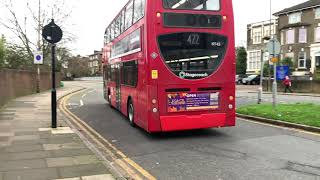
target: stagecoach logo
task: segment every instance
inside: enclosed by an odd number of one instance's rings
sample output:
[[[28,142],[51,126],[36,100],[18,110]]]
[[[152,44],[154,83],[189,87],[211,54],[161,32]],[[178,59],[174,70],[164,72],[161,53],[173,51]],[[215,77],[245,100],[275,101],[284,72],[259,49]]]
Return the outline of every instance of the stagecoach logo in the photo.
[[[210,76],[206,73],[187,73],[183,71],[179,73],[179,77],[184,79],[185,78],[204,78]]]

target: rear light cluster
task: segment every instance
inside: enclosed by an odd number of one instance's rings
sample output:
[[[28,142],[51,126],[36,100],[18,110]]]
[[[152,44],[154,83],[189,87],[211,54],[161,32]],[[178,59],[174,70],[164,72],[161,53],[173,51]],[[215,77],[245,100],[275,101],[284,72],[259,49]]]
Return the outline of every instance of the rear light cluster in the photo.
[[[234,109],[233,103],[232,105],[231,102],[232,104],[235,98],[233,97],[235,96],[229,96],[229,99],[230,103],[229,101],[230,105],[229,103],[228,107],[230,110]]]
[[[155,107],[154,107],[155,105],[156,107],[157,101],[156,99],[152,99],[153,108],[152,111],[153,113],[157,113],[158,111],[159,110]]]

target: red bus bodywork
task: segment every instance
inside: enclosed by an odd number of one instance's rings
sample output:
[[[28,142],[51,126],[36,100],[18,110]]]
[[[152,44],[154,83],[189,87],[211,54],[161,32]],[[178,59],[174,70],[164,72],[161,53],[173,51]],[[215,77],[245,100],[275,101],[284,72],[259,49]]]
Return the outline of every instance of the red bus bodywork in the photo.
[[[235,57],[234,34],[234,20],[233,15],[232,0],[226,0],[220,1],[220,11],[185,10],[167,9],[164,8],[161,0],[146,0],[145,16],[111,42],[106,44],[104,48],[103,59],[104,66],[111,65],[120,69],[114,71],[104,69],[105,76],[110,71],[109,74],[116,73],[118,83],[104,78],[104,89],[106,99],[110,98],[110,105],[121,111],[124,115],[128,116],[128,101],[132,102],[134,107],[134,123],[149,132],[173,131],[222,127],[235,126]],[[159,37],[162,35],[178,33],[185,33],[206,33],[226,37],[227,41],[225,52],[220,64],[214,72],[207,77],[196,79],[184,79],[174,74],[165,61],[159,46]],[[221,28],[216,28],[169,27],[164,26],[164,13],[180,13],[202,15],[216,15],[221,16]],[[140,51],[124,56],[111,59],[110,56],[112,50],[112,46],[139,28],[141,33],[141,47]],[[195,107],[191,110],[181,110],[178,103],[178,108],[169,107],[169,98],[180,96],[171,103],[180,102],[181,95],[184,101],[188,101],[185,96],[213,96],[217,96],[218,104],[215,108],[209,107],[208,109]],[[138,73],[137,82],[135,87],[119,84],[121,77],[121,63],[136,60],[138,69]],[[197,106],[193,104],[190,106]]]

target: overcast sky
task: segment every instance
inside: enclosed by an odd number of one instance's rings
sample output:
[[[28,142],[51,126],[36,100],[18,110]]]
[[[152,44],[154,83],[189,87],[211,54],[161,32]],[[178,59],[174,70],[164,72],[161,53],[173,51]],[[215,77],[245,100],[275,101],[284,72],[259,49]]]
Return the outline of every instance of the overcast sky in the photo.
[[[72,32],[78,39],[69,47],[72,48],[74,54],[88,55],[94,51],[92,50],[100,50],[103,45],[103,36],[105,28],[109,23],[125,4],[129,0],[66,0],[68,7],[72,9],[72,15],[69,20],[68,31]],[[236,45],[245,45],[246,41],[246,25],[249,23],[263,21],[269,19],[269,0],[233,0],[234,5],[235,17]],[[307,0],[273,0],[272,11],[275,12],[302,2]],[[24,1],[18,0],[12,0],[20,3],[15,7],[20,13],[20,15],[26,14],[26,5]],[[4,7],[0,5],[0,18],[4,18],[8,16],[7,12],[5,11]],[[0,33],[9,36],[7,31],[0,27]],[[4,0],[0,0],[2,5]],[[32,1],[37,2],[37,0],[29,0]]]

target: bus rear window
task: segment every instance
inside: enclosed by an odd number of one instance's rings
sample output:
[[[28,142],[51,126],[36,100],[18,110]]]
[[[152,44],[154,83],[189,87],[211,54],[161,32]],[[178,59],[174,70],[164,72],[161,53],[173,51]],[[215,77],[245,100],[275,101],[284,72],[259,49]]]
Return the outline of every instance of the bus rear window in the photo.
[[[220,9],[220,0],[163,0],[163,4],[164,8],[168,9],[172,9],[189,10],[204,10],[215,11],[219,11]]]
[[[185,32],[180,33],[166,34],[158,36],[158,42],[163,59],[165,63],[175,75],[183,79],[200,79],[208,77],[212,74],[218,69],[222,62],[224,58],[227,48],[227,37],[221,35],[205,33]]]

